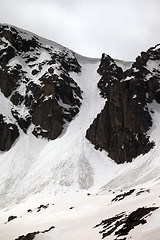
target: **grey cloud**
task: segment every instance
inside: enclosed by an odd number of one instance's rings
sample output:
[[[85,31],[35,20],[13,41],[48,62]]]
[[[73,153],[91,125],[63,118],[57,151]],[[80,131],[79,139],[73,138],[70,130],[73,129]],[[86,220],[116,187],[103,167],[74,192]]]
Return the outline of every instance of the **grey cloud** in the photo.
[[[99,0],[83,0],[79,1],[71,0],[14,0],[0,0],[1,5],[0,12],[0,21],[15,25],[28,30],[35,32],[35,33],[58,42],[76,51],[81,54],[96,57],[100,57],[103,51],[113,56],[111,57],[131,60],[135,58],[141,50],[145,50],[156,43],[160,42],[160,33],[159,29],[160,17],[159,11],[160,7],[160,0]]]

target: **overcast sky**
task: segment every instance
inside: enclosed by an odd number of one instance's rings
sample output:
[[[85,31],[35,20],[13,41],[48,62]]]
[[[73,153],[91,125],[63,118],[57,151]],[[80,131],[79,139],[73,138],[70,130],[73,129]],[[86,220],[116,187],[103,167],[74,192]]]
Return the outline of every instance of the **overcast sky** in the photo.
[[[93,57],[100,57],[103,52],[108,54],[115,58],[127,60],[134,60],[137,55],[143,50],[147,50],[151,46],[160,43],[160,0],[0,0],[0,22],[15,25],[57,42],[83,55]]]

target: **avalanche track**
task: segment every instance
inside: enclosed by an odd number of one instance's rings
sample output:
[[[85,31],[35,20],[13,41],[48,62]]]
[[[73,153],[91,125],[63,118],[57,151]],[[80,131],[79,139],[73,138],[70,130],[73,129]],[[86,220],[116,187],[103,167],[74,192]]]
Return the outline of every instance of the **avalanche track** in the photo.
[[[66,192],[76,192],[85,190],[89,191],[98,190],[101,186],[105,184],[107,180],[112,178],[113,175],[119,167],[112,160],[106,161],[107,154],[103,152],[101,153],[95,150],[94,148],[85,137],[86,131],[94,119],[94,118],[102,109],[104,105],[104,100],[100,97],[98,89],[96,86],[99,79],[99,77],[96,71],[100,60],[94,59],[90,59],[79,57],[79,61],[82,67],[82,72],[78,74],[76,73],[72,73],[73,77],[77,82],[83,92],[83,101],[79,113],[71,123],[66,125],[60,137],[53,141],[49,141],[42,139],[38,139],[31,134],[32,126],[27,134],[21,133],[21,137],[12,149],[8,152],[1,154],[1,161],[2,165],[1,172],[1,187],[3,190],[1,196],[1,203],[3,207],[7,204],[23,201],[23,199],[39,192],[42,198],[49,194],[58,194]],[[8,177],[8,172],[10,173]]]

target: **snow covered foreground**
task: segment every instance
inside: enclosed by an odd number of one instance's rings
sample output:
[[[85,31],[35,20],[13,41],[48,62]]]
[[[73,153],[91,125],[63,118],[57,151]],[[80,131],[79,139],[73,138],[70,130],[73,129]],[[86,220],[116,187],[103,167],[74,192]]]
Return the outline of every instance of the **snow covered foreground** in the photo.
[[[12,221],[5,224],[1,221],[1,239],[9,240],[15,238],[20,235],[25,235],[30,232],[43,231],[51,227],[55,227],[50,231],[43,234],[38,234],[35,238],[35,240],[60,240],[58,239],[67,240],[74,240],[89,239],[98,240],[102,239],[102,235],[98,232],[103,230],[102,227],[93,228],[104,219],[115,216],[115,215],[125,211],[130,212],[140,207],[147,206],[156,206],[160,204],[159,193],[157,187],[151,190],[151,193],[145,193],[139,196],[134,195],[129,197],[121,202],[114,203],[110,202],[114,194],[105,192],[99,195],[92,195],[85,197],[72,198],[68,200],[66,199],[57,200],[53,198],[53,201],[47,209],[43,209],[39,212],[37,212],[37,208],[33,208],[32,212],[27,212],[28,204],[19,205],[14,209],[8,212],[3,212],[3,218],[9,216],[6,214],[17,214],[17,218]],[[160,213],[157,209],[149,218],[148,216],[147,224],[138,226],[128,234],[127,239],[131,239],[140,240],[145,239],[150,240],[152,239],[159,240],[160,225],[159,224]],[[117,239],[113,234],[105,238],[110,240]],[[34,201],[30,206],[34,204],[36,203]]]
[[[85,137],[86,131],[97,115],[103,108],[105,100],[100,97],[97,83],[100,78],[96,71],[100,62],[100,59],[91,59],[82,57],[77,55],[78,61],[82,67],[82,73],[72,73],[72,77],[78,84],[83,92],[83,102],[79,113],[69,125],[66,125],[62,135],[53,141],[49,141],[42,139],[38,139],[31,134],[32,126],[27,135],[21,132],[21,136],[13,147],[8,152],[0,153],[0,204],[1,208],[0,217],[0,240],[14,240],[20,236],[37,231],[41,232],[48,229],[52,226],[56,227],[45,233],[40,233],[35,236],[35,240],[73,240],[86,239],[99,240],[103,235],[98,232],[103,230],[102,227],[93,228],[103,220],[114,216],[124,211],[129,213],[141,207],[160,207],[160,194],[159,190],[160,180],[159,174],[160,170],[159,160],[160,152],[160,144],[159,140],[160,130],[160,125],[159,121],[160,115],[159,104],[153,103],[151,107],[154,111],[153,115],[154,123],[152,129],[148,132],[157,145],[146,155],[140,156],[131,163],[118,165],[112,160],[107,157],[107,153],[95,150],[93,146]],[[143,225],[139,225],[129,232],[127,239],[141,240],[160,239],[160,212],[158,208],[147,219],[147,223]],[[136,189],[133,193],[120,201],[111,201],[118,195],[132,189]],[[0,101],[2,106],[9,106],[10,102],[0,92]],[[117,239],[113,233],[105,238],[109,240]],[[11,221],[7,222],[9,216],[18,216]],[[47,207],[43,208],[38,211],[38,207],[42,204]],[[116,62],[124,67],[126,67],[126,63],[120,62]],[[7,117],[7,108],[2,109]]]

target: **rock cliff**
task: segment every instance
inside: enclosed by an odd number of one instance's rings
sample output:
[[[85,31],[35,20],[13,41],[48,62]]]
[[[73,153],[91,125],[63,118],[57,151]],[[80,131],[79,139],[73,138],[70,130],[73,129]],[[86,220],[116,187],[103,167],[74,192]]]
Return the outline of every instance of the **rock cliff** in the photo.
[[[36,137],[41,136],[50,139],[56,139],[62,132],[65,122],[70,122],[79,111],[81,103],[81,91],[78,85],[70,76],[70,71],[80,72],[81,68],[73,52],[57,44],[38,37],[31,33],[6,25],[0,25],[0,89],[6,98],[10,99],[12,105],[11,112],[12,118],[9,125],[5,120],[8,116],[1,117],[0,124],[1,139],[0,142],[0,150],[4,151],[9,149],[19,135],[20,128],[26,133],[29,126],[33,125],[33,133]]]
[[[160,104],[160,69],[159,71],[160,63],[160,45],[157,45],[146,52],[142,52],[133,64],[131,68],[124,72],[122,68],[118,67],[115,62],[110,56],[103,54],[99,68],[97,70],[101,77],[98,86],[101,96],[106,99],[105,107],[95,119],[86,134],[87,139],[91,141],[95,146],[96,149],[103,149],[107,151],[109,156],[119,164],[125,162],[130,162],[133,158],[146,153],[154,146],[154,142],[150,141],[147,132],[152,125],[152,120],[151,113],[147,105],[155,100]]]

